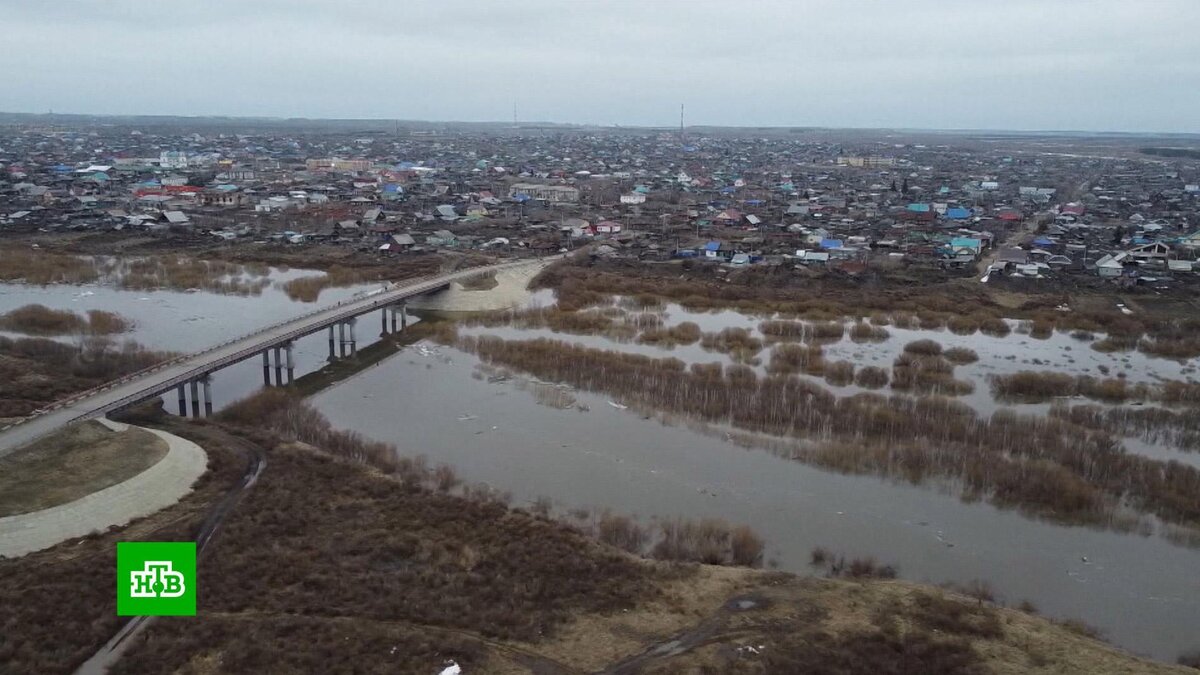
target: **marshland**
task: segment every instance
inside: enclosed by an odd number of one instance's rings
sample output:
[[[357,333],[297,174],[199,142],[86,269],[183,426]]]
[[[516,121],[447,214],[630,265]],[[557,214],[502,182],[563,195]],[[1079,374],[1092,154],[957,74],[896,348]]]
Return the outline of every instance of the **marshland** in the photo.
[[[1149,341],[1183,341],[1167,325],[1136,318],[1143,332],[1113,352],[1101,323],[1013,311],[1013,316],[932,314],[915,305],[888,311],[866,305],[856,313],[686,298],[680,304],[668,292],[616,295],[558,288],[559,303],[541,293],[519,310],[470,317],[311,399],[335,426],[422,451],[433,461],[454,466],[461,478],[512,493],[514,503],[550,503],[588,515],[617,546],[643,541],[639,530],[608,512],[660,531],[678,518],[716,518],[748,526],[764,540],[763,565],[805,572],[814,546],[830,545],[850,557],[884,560],[909,579],[967,584],[983,579],[1009,605],[1029,600],[1053,617],[1084,617],[1121,646],[1171,659],[1194,640],[1188,627],[1200,622],[1200,587],[1193,572],[1200,563],[1200,459],[1195,438],[1195,356],[1168,358]]]
[[[828,546],[850,560],[875,558],[910,580],[967,585],[984,579],[1004,603],[1032,602],[1050,617],[1086,619],[1123,647],[1169,660],[1195,644],[1191,627],[1200,623],[1198,513],[1195,357],[1163,354],[1187,349],[1186,332],[1139,318],[1089,322],[1050,306],[962,315],[919,294],[889,311],[865,301],[852,312],[837,303],[802,308],[794,301],[755,302],[708,293],[678,298],[671,285],[613,295],[567,283],[512,311],[471,316],[424,329],[430,337],[317,394],[280,422],[284,432],[424,480],[435,490],[493,498],[556,516],[620,548],[651,557],[757,565],[809,574],[813,547]],[[238,279],[260,281],[257,296],[215,287],[126,286],[101,281],[0,284],[0,314],[22,318],[28,305],[43,305],[57,329],[10,335],[74,348],[97,333],[81,324],[92,310],[112,313],[123,330],[104,339],[136,341],[149,350],[193,351],[309,310],[303,289],[326,272],[269,267],[238,272]],[[249,361],[219,373],[213,386],[218,407],[257,391],[262,367]],[[298,376],[323,368],[327,358],[324,334],[297,342]],[[321,305],[376,287],[317,282]],[[373,314],[360,319],[360,351],[379,340]]]

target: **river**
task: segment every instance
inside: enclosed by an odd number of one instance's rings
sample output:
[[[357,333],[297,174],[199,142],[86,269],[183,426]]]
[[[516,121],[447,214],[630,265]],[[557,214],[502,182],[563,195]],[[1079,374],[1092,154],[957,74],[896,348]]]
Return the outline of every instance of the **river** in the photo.
[[[519,378],[491,382],[479,374],[477,358],[452,348],[416,345],[314,397],[313,401],[335,425],[399,444],[402,452],[427,455],[431,461],[454,465],[464,479],[512,492],[518,503],[546,496],[563,508],[634,514],[644,521],[675,517],[716,517],[753,526],[768,542],[767,558],[782,569],[807,574],[811,550],[818,545],[851,556],[870,556],[899,566],[901,577],[930,583],[985,581],[1011,606],[1028,599],[1050,617],[1082,619],[1098,627],[1119,646],[1166,661],[1200,644],[1200,553],[1159,537],[1053,524],[981,503],[966,503],[946,491],[865,476],[840,475],[777,456],[766,450],[740,447],[717,435],[610,405],[608,397],[571,391],[587,411],[539,405],[529,383]],[[954,375],[976,381],[976,390],[962,400],[985,414],[996,408],[983,377],[989,373],[1044,368],[1097,375],[1101,364],[1138,382],[1179,375],[1180,364],[1134,353],[1102,354],[1064,333],[1042,341],[1016,332],[1005,338],[889,328],[893,336],[881,344],[858,344],[845,340],[825,347],[828,356],[886,367],[908,340],[930,337],[947,346],[969,346],[980,353],[980,362],[957,368]],[[704,362],[728,362],[727,356],[692,346],[668,350],[605,338],[502,327],[463,329],[468,334],[494,334],[510,339],[550,337],[587,345]],[[726,312],[698,316],[670,306],[668,323],[693,319],[710,331],[734,324],[752,328],[759,320]],[[1198,455],[1127,442],[1129,450],[1197,463]],[[1024,412],[1045,411],[1044,405],[1017,406]],[[843,395],[855,388],[830,388]]]
[[[314,396],[312,401],[337,426],[396,443],[403,451],[455,466],[462,478],[511,492],[519,503],[546,496],[562,507],[633,514],[645,522],[671,517],[715,517],[752,526],[767,540],[766,558],[781,569],[807,574],[811,549],[819,545],[849,556],[869,556],[898,565],[901,577],[930,583],[987,581],[1008,605],[1029,599],[1050,617],[1079,618],[1102,629],[1118,646],[1166,661],[1200,644],[1200,551],[1175,545],[1164,538],[1053,524],[981,503],[966,503],[944,490],[864,476],[840,475],[777,456],[768,450],[738,446],[715,434],[610,405],[607,397],[571,391],[583,408],[560,409],[539,404],[528,382],[519,377],[495,382],[480,376],[476,357],[450,348],[419,343]],[[0,313],[32,302],[70,310],[105,309],[135,320],[134,330],[121,336],[153,348],[192,352],[314,309],[315,305],[293,301],[274,284],[314,272],[270,270],[271,284],[258,295],[223,295],[205,292],[131,291],[102,286],[30,286],[0,283]],[[826,357],[886,367],[907,341],[931,336],[946,347],[969,346],[981,355],[977,363],[956,368],[955,376],[976,382],[976,391],[960,399],[984,415],[996,408],[984,380],[986,374],[1037,368],[1100,375],[1100,365],[1133,381],[1190,377],[1196,365],[1149,358],[1139,353],[1102,354],[1064,333],[1042,341],[1016,332],[1005,338],[892,328],[885,342],[856,344],[846,339],[825,347]],[[493,334],[512,339],[545,336],[607,349],[618,349],[697,362],[730,362],[726,355],[687,345],[672,350],[603,338],[501,327],[463,329],[466,333]],[[253,359],[216,373],[213,390],[218,408],[262,386],[261,360]],[[663,315],[669,326],[688,319],[710,332],[733,325],[755,330],[759,319],[731,312],[695,313],[670,305]],[[320,368],[329,356],[325,332],[296,342],[296,377]],[[1198,465],[1199,454],[1127,440],[1129,451]],[[357,334],[360,349],[379,339],[379,317],[374,314],[361,317]],[[375,288],[369,285],[324,290],[319,301],[323,306]],[[841,396],[858,390],[850,387],[828,387]],[[1019,406],[1025,412],[1045,412],[1043,406]]]

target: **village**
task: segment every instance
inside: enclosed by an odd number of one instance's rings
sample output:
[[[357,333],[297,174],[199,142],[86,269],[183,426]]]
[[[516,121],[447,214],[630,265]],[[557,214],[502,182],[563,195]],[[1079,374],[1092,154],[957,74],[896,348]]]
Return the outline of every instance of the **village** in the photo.
[[[853,278],[872,270],[914,269],[1048,286],[1061,283],[1128,289],[1142,285],[1161,291],[1193,285],[1200,242],[1200,161],[1186,153],[1146,151],[1135,142],[1090,144],[1090,139],[940,135],[784,133],[702,129],[648,130],[577,127],[417,127],[353,130],[306,130],[265,126],[260,132],[140,130],[131,124],[50,125],[10,124],[0,129],[0,235],[87,232],[204,240],[225,245],[340,246],[395,259],[437,251],[469,251],[506,256],[543,256],[586,248],[588,255],[653,264],[682,260],[726,266],[786,266],[798,274],[831,273]]]

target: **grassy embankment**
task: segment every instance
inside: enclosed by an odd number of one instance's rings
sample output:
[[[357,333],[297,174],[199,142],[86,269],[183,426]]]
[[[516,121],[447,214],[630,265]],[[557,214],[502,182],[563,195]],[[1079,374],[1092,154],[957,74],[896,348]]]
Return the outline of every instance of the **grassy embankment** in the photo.
[[[66,503],[123,481],[144,471],[165,456],[167,449],[165,442],[146,431],[132,428],[121,432],[112,431],[97,422],[87,422],[73,426],[0,458],[0,517],[35,511]]]
[[[201,427],[178,422],[165,421],[171,431],[188,437],[205,447],[209,458],[208,471],[197,483],[193,491],[172,507],[119,528],[64,542],[52,548],[13,559],[0,559],[0,673],[70,673],[115,633],[125,620],[116,616],[114,586],[116,541],[185,541],[194,539],[211,506],[235,483],[242,473],[244,463],[235,451],[245,442]]]

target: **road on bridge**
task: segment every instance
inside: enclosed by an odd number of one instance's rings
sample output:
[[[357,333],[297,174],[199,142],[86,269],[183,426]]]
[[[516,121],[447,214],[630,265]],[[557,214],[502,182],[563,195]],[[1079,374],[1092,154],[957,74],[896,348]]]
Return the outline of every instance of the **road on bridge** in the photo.
[[[50,407],[40,414],[0,431],[0,457],[26,444],[73,422],[100,417],[110,412],[162,393],[207,374],[256,355],[266,349],[315,332],[328,326],[445,286],[452,282],[487,273],[546,262],[542,260],[522,260],[465,270],[401,283],[364,297],[324,308],[191,355],[185,356],[122,379]]]

